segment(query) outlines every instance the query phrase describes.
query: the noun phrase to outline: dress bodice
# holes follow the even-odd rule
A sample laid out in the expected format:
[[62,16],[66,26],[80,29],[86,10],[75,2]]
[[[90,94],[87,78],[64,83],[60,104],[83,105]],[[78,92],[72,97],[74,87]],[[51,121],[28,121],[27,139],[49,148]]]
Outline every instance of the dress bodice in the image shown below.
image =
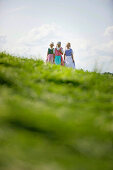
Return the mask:
[[65,55],[68,56],[72,56],[72,49],[69,49],[65,50]]
[[48,54],[53,54],[54,53],[54,49],[52,49],[48,48]]

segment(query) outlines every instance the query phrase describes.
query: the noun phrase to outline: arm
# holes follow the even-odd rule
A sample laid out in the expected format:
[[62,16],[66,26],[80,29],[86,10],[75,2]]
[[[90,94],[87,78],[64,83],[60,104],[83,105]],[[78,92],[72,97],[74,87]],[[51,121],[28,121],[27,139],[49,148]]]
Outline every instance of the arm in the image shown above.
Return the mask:
[[74,57],[72,53],[72,59],[74,63]]
[[55,49],[53,49],[53,64],[55,61]]
[[62,47],[59,51],[63,56],[63,50]]
[[65,60],[65,56],[66,56],[64,52],[64,62]]
[[48,50],[47,52],[46,63],[48,60]]
[[55,61],[55,54],[53,54],[53,64]]
[[47,55],[48,57],[48,52],[49,50],[48,48]]
[[60,50],[59,52],[63,55],[63,52]]
[[72,51],[72,57],[73,63],[75,63],[74,59],[73,50]]

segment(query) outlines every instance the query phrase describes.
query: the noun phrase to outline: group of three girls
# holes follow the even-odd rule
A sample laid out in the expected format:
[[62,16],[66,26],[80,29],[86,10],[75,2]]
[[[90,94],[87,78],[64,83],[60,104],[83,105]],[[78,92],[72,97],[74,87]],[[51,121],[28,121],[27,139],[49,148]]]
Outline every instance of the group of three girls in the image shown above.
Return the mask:
[[[50,48],[48,48],[47,55],[47,57],[46,62],[55,63],[57,65],[65,65],[66,67],[70,67],[75,68],[75,63],[73,54],[73,50],[71,48],[71,44],[69,43],[67,43],[65,52],[64,52],[62,47],[61,46],[61,42],[58,42],[56,48],[54,48],[54,44],[52,41],[50,44]],[[62,55],[63,56],[64,53],[64,59],[63,59]]]

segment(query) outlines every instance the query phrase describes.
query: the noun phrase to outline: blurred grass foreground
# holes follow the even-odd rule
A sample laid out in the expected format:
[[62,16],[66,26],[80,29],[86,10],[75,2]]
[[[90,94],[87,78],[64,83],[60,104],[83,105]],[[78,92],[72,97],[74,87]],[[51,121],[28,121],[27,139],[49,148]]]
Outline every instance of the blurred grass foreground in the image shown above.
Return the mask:
[[81,70],[74,70],[59,66],[47,64],[40,60],[27,59],[15,57],[4,53],[0,53],[0,170],[113,170],[113,76],[109,74],[101,74],[94,72],[85,72]]

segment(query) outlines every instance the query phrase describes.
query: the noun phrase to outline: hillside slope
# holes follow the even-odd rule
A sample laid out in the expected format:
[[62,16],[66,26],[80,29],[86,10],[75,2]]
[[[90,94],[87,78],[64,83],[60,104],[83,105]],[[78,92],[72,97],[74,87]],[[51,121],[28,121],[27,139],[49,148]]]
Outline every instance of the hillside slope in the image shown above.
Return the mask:
[[108,74],[103,75],[93,72],[92,73],[79,70],[68,69],[60,66],[45,64],[41,60],[23,59],[15,57],[2,53],[0,53],[0,170],[102,170],[113,170],[113,76]]

